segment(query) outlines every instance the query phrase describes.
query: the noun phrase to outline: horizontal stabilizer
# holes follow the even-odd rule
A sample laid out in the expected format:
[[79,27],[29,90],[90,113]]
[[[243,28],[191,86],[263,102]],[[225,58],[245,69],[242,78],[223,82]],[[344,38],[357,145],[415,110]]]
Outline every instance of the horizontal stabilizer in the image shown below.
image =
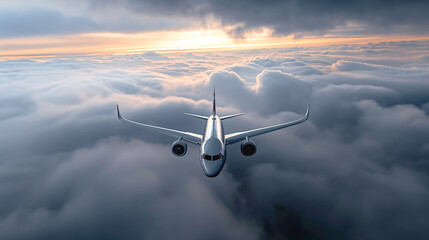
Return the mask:
[[189,113],[183,113],[186,115],[201,119],[206,120],[208,120],[208,117],[203,116]]
[[223,120],[239,116],[246,114],[244,113],[237,113],[239,114],[234,114],[226,116],[220,117],[221,120]]

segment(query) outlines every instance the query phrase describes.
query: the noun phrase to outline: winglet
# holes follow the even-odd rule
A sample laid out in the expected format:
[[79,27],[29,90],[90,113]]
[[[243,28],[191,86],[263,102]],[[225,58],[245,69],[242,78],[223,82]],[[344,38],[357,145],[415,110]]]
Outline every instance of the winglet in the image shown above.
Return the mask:
[[305,117],[306,121],[309,117],[310,108],[310,104],[309,103],[306,111]]
[[117,115],[119,120],[123,121],[123,119],[120,113],[119,107],[117,103]]

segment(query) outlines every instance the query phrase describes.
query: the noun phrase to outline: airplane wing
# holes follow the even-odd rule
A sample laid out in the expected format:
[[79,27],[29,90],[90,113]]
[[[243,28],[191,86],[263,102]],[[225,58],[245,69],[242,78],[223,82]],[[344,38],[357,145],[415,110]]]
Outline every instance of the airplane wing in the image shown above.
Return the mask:
[[228,134],[225,136],[225,140],[226,144],[233,144],[239,142],[243,140],[247,137],[251,137],[278,130],[284,128],[299,124],[307,120],[309,116],[309,113],[310,105],[308,105],[306,113],[303,117],[294,121],[289,122],[275,125],[256,129],[251,130],[247,131]]
[[129,123],[148,128],[156,132],[167,135],[177,137],[182,137],[185,141],[196,144],[201,144],[202,139],[202,135],[198,134],[171,129],[155,126],[137,122],[129,120],[121,116],[119,109],[119,107],[117,104],[117,111],[118,119],[125,123]]

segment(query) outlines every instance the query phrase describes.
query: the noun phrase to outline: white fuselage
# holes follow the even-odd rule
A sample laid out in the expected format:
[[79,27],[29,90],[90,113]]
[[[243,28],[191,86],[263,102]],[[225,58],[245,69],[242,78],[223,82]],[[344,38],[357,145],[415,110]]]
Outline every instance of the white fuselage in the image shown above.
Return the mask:
[[216,115],[211,115],[208,119],[206,125],[200,150],[200,155],[201,165],[206,176],[211,177],[216,177],[221,171],[225,163],[226,159],[226,155],[225,138],[223,126],[220,118]]

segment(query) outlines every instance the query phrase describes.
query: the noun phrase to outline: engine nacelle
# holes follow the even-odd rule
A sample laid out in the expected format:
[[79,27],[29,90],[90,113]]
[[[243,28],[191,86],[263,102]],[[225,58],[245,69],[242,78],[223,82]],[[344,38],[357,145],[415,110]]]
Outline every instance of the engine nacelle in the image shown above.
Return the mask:
[[177,156],[181,156],[180,157],[185,155],[187,151],[187,145],[184,141],[180,140],[178,140],[172,144],[171,150],[173,154],[173,155]]
[[241,144],[241,153],[245,156],[251,156],[255,154],[257,149],[256,144],[251,140],[248,139],[242,143]]

